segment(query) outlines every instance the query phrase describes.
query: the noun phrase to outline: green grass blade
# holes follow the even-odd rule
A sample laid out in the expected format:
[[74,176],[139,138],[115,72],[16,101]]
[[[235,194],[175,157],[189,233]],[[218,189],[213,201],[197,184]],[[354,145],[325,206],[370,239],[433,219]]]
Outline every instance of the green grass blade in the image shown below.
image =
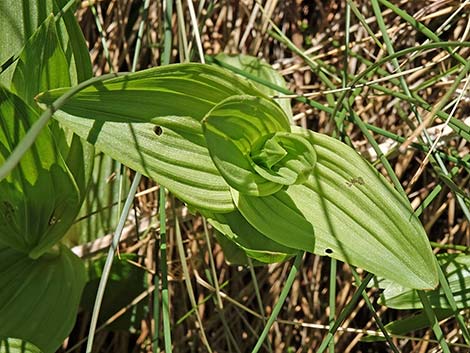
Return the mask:
[[[254,268],[253,262],[250,257],[247,257],[248,261],[248,265],[252,281],[259,310],[262,317],[263,323],[265,327],[267,324],[266,320],[265,313],[262,301],[261,294],[259,287],[258,282]],[[272,348],[268,338],[266,336],[266,343],[268,347],[268,351],[272,353]]]
[[162,280],[162,291],[161,295],[162,305],[163,329],[165,352],[172,353],[171,323],[169,301],[168,279],[167,258],[167,247],[166,224],[166,192],[164,187],[160,187],[160,200],[159,198],[160,210],[160,264]]
[[418,291],[418,294],[423,305],[423,309],[428,319],[431,324],[432,329],[438,341],[441,348],[444,353],[451,353],[451,352],[447,343],[444,335],[439,325],[438,321],[429,301],[424,291]]
[[102,46],[104,55],[109,67],[109,70],[111,73],[115,71],[112,64],[106,38],[107,37],[105,32],[102,27],[100,19],[97,12],[93,1],[89,0],[88,5],[90,8],[98,31]]
[[106,287],[107,281],[111,268],[115,252],[117,249],[119,244],[119,240],[126,222],[129,211],[133,204],[135,194],[141,178],[139,174],[137,174],[132,182],[120,219],[113,237],[112,243],[110,247],[100,281],[92,314],[86,350],[87,353],[92,353],[93,344],[95,331],[96,329],[100,309]]
[[[329,288],[328,293],[329,291],[329,325],[331,326],[334,324],[336,312],[336,287],[337,265],[337,260],[332,258],[330,262],[330,269]],[[329,349],[330,353],[334,353],[335,349],[334,340],[330,340]]]
[[362,282],[352,297],[350,301],[341,312],[338,317],[333,326],[329,328],[327,336],[325,337],[317,351],[317,353],[323,353],[329,346],[331,340],[333,339],[334,335],[342,323],[350,314],[354,309],[363,292],[366,288],[368,284],[373,277],[373,275],[369,273],[366,277]]
[[[378,315],[369,298],[367,294],[368,293],[363,292],[363,298],[369,310],[372,314],[377,325],[385,338],[385,339],[389,345],[389,346],[394,353],[400,353],[399,349],[396,346],[382,321]],[[356,269],[352,268],[353,275],[357,284],[358,284],[362,283]]]
[[284,304],[288,294],[292,286],[301,263],[304,252],[299,252],[296,256],[294,263],[290,271],[286,281],[278,299],[268,320],[255,346],[251,352],[253,353],[257,353],[261,347],[268,334],[270,329],[277,317]]
[[198,305],[195,298],[194,291],[193,287],[191,283],[191,276],[189,272],[186,260],[186,255],[185,250],[183,245],[183,241],[178,217],[175,217],[175,231],[177,247],[185,282],[186,288],[190,301],[192,308],[198,322],[202,341],[206,349],[210,353],[212,353],[212,350],[206,336],[202,319],[197,309]]

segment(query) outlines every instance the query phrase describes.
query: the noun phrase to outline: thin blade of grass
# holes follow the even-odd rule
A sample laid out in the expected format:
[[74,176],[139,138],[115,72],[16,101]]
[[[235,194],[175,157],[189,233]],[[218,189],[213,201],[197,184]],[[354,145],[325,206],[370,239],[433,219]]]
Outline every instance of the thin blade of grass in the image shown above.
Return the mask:
[[261,347],[268,334],[270,329],[277,317],[283,305],[292,286],[301,263],[304,252],[299,252],[296,256],[292,267],[283,288],[270,316],[255,346],[252,351],[252,353],[257,353]]
[[358,301],[362,295],[362,293],[366,288],[368,284],[374,276],[373,274],[369,273],[362,282],[354,294],[349,302],[340,313],[333,326],[330,327],[326,336],[317,351],[317,353],[323,353],[329,346],[330,342],[333,338],[336,332],[342,323],[350,314],[354,309]]

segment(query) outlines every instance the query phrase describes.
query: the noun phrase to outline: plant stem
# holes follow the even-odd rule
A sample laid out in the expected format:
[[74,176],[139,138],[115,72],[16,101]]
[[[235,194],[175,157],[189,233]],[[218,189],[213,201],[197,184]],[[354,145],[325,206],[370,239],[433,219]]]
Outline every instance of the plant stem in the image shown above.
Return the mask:
[[432,329],[438,341],[441,348],[444,353],[450,353],[449,347],[445,339],[445,337],[440,327],[436,316],[432,308],[428,298],[424,291],[419,290],[418,293],[420,299],[423,305],[423,309],[428,319],[431,324]]
[[346,318],[354,309],[363,292],[374,275],[369,273],[366,277],[362,282],[348,304],[346,306],[341,312],[338,317],[333,326],[329,328],[327,336],[325,337],[318,350],[317,353],[323,353],[329,345],[337,330]]
[[116,228],[111,245],[109,249],[105,264],[103,270],[94,304],[88,337],[86,353],[92,353],[93,342],[99,314],[107,282],[112,265],[114,254],[119,244],[119,240],[126,222],[129,211],[132,206],[135,194],[141,178],[141,174],[137,172],[132,183],[117,227]]
[[268,334],[270,329],[277,317],[281,309],[292,286],[299,268],[304,252],[299,252],[296,256],[292,267],[290,271],[284,287],[281,292],[278,300],[275,305],[271,314],[255,346],[252,351],[252,353],[257,353],[261,347]]
[[166,226],[166,213],[165,209],[166,201],[166,193],[165,188],[161,187],[160,190],[160,251],[161,254],[160,259],[160,264],[162,279],[162,295],[161,293],[162,301],[163,329],[164,336],[165,352],[171,353],[172,351],[171,329],[170,324],[169,301],[168,281],[167,258],[167,249]]

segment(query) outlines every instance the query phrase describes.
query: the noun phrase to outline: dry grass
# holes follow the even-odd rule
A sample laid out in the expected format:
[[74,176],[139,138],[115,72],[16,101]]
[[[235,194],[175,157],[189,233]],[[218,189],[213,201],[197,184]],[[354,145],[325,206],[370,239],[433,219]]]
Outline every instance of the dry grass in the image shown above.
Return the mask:
[[[273,37],[267,15],[296,46],[307,54],[312,61],[332,68],[331,80],[336,87],[341,87],[340,79],[345,61],[345,1],[283,1],[269,0],[263,2],[264,16],[259,5],[251,0],[237,1],[212,1],[196,2],[204,51],[209,55],[221,52],[250,54],[265,59],[283,74],[291,90],[299,95],[311,95],[317,101],[328,106],[326,85],[303,59]],[[248,352],[264,326],[249,269],[226,264],[221,249],[212,237],[210,247],[204,235],[204,223],[198,216],[192,216],[178,201],[172,200],[167,204],[169,216],[176,210],[180,216],[188,269],[203,326],[199,327],[195,314],[191,315],[178,325],[176,321],[192,310],[176,245],[176,232],[170,217],[168,260],[174,352],[205,352],[200,336],[203,329],[214,352]],[[309,254],[304,258],[302,267],[279,318],[270,333],[273,352],[315,352],[326,332],[328,320],[329,259]],[[106,35],[112,69],[116,71],[130,71],[140,17],[139,10],[142,1],[132,0],[96,1],[97,11]],[[403,137],[410,137],[418,125],[407,102],[382,92],[369,85],[362,88],[351,104],[353,109],[363,121]],[[451,244],[470,246],[470,228],[452,192],[445,188],[423,212],[421,219],[431,240],[442,245]],[[440,181],[428,163],[422,169],[425,153],[409,148],[405,153],[391,150],[390,161],[414,208],[419,206]],[[362,300],[335,337],[335,352],[386,352],[386,343],[361,343],[365,330],[377,331],[377,326]],[[457,64],[444,50],[431,50],[417,55],[400,58],[401,70],[413,70],[404,76],[410,88],[417,87]],[[152,351],[150,329],[153,324],[150,312],[134,333],[104,330],[97,335],[96,352],[135,352]],[[347,72],[354,76],[387,54],[385,48],[378,45],[360,22],[352,15]],[[461,5],[459,1],[438,0],[434,1],[393,1],[435,32]],[[163,38],[161,3],[152,0],[138,69],[159,65]],[[270,313],[288,274],[290,262],[255,268],[256,276],[266,314]],[[83,1],[77,14],[90,48],[95,74],[99,75],[111,70],[105,58],[101,39],[87,1]],[[150,222],[148,236],[135,237],[135,230],[129,229],[129,238],[122,246],[121,252],[133,252],[141,255],[139,262],[150,274],[155,272],[154,246],[159,224]],[[396,51],[425,42],[425,37],[391,11],[383,9],[383,16]],[[294,103],[295,122],[314,130],[330,134],[335,132],[335,123],[328,114],[300,103]],[[431,330],[412,333],[416,339],[395,337],[394,342],[404,352],[437,352]],[[439,35],[450,41],[468,40],[469,12],[468,3]],[[419,95],[432,106],[438,104],[458,73],[452,71],[419,91]],[[350,299],[354,289],[350,267],[338,264],[336,311],[340,311]],[[147,180],[141,184],[142,194],[135,200],[141,219],[156,215],[157,199],[153,183]],[[456,134],[442,136],[441,152],[462,158],[469,153],[469,144]],[[355,125],[346,123],[345,131],[357,150],[375,161],[375,156],[367,140]],[[356,0],[355,4],[373,33],[381,40],[381,35],[369,1]],[[388,309],[377,304],[378,292],[371,289],[368,294],[385,323],[410,313]],[[66,349],[84,337],[89,318],[88,313],[82,313]],[[376,72],[366,79],[394,92],[403,91],[394,80],[382,80],[386,75]],[[451,320],[441,325],[449,342],[462,343],[455,321]],[[198,60],[191,29],[187,2],[182,3],[192,60]],[[469,119],[469,96],[466,92],[453,116],[460,120]],[[221,305],[214,300],[217,291],[211,283],[210,262],[212,256],[214,260],[218,284],[229,283],[220,290]],[[182,60],[175,11],[173,31],[175,39],[172,62]],[[461,168],[454,182],[468,194],[468,169]],[[376,141],[390,147],[390,142],[386,137],[375,135]],[[464,58],[468,57],[469,48],[459,48],[458,53]],[[389,63],[381,67],[390,74],[396,71]],[[465,348],[452,347],[454,352],[466,352]],[[238,347],[230,343],[230,333]],[[437,119],[431,126],[445,122]],[[436,129],[426,126],[432,135]],[[148,296],[143,301],[152,304]]]

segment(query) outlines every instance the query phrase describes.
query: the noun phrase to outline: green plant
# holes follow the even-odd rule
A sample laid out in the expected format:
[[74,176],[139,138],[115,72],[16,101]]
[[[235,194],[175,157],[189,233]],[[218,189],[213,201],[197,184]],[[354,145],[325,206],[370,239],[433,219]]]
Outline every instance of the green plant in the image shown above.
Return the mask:
[[[290,126],[286,113],[259,91],[230,73],[212,66],[196,64],[181,64],[152,69],[107,80],[83,90],[68,100],[55,116],[60,122],[114,158],[159,182],[194,209],[206,216],[220,232],[233,240],[251,256],[260,261],[278,260],[273,253],[283,258],[300,250],[308,251],[337,258],[413,288],[430,289],[437,285],[436,264],[423,229],[406,200],[356,152],[342,143],[327,136]],[[44,108],[63,95],[68,89],[56,89],[40,95],[38,99]],[[257,229],[248,233],[246,227]]]
[[[280,76],[268,66],[249,56],[230,57],[221,54],[211,60],[258,79],[254,85],[225,69],[203,64],[177,64],[134,73],[97,77],[85,82],[91,75],[88,54],[72,14],[66,11],[61,15],[28,19],[38,30],[23,33],[23,37],[5,46],[1,79],[5,86],[0,89],[2,175],[11,171],[0,183],[0,282],[6,290],[0,296],[0,317],[18,316],[16,320],[0,323],[0,333],[15,350],[19,343],[9,337],[19,337],[31,342],[44,352],[54,351],[70,330],[85,280],[83,265],[60,241],[78,214],[89,181],[93,151],[87,141],[120,162],[155,180],[207,219],[218,232],[220,243],[235,263],[250,264],[252,258],[258,264],[278,262],[296,257],[292,272],[254,351],[260,348],[290,289],[304,251],[341,260],[385,278],[384,305],[400,308],[438,308],[438,318],[457,315],[456,310],[469,307],[465,297],[466,267],[454,266],[448,275],[452,292],[443,287],[436,289],[440,272],[423,227],[404,196],[349,146],[331,137],[291,125],[292,115],[288,99],[274,100],[269,97],[286,89]],[[358,288],[351,302],[334,323],[320,349],[326,349],[336,330],[358,300],[372,275],[368,274]],[[39,15],[71,4],[48,2],[45,9],[40,1],[31,2]],[[57,311],[39,335],[36,329],[53,303]],[[340,107],[344,94],[330,113],[341,122],[346,118]],[[412,323],[436,327],[428,312]],[[405,332],[401,322],[386,326],[390,332]],[[41,290],[48,299],[37,304],[32,298]],[[16,17],[26,16],[19,7],[12,7]],[[465,256],[455,260],[451,255],[451,263],[467,263]],[[442,176],[454,190],[458,190],[448,176]],[[25,44],[19,55],[18,42]],[[23,157],[15,168],[16,156]],[[396,59],[393,53],[383,61]],[[31,63],[39,61],[39,71]],[[434,289],[425,295],[421,289]],[[20,281],[27,281],[26,291]],[[457,300],[453,305],[448,296]]]
[[[82,290],[86,282],[85,266],[67,247],[59,243],[76,218],[85,195],[94,157],[93,148],[71,132],[52,121],[33,139],[26,134],[38,123],[40,110],[34,101],[34,96],[41,91],[58,87],[74,85],[91,76],[91,66],[83,37],[72,12],[65,12],[62,17],[47,14],[54,12],[59,13],[59,6],[65,6],[65,1],[32,1],[29,8],[24,8],[20,2],[1,4],[0,21],[9,40],[1,40],[1,62],[7,60],[2,69],[0,91],[0,162],[3,166],[8,165],[7,159],[15,148],[26,141],[30,146],[15,169],[0,181],[0,284],[2,288],[0,299],[0,338],[14,337],[24,339],[34,344],[43,352],[54,352],[69,333],[74,324]],[[14,341],[9,340],[2,349],[15,349]],[[22,31],[18,31],[17,18],[22,18]]]

